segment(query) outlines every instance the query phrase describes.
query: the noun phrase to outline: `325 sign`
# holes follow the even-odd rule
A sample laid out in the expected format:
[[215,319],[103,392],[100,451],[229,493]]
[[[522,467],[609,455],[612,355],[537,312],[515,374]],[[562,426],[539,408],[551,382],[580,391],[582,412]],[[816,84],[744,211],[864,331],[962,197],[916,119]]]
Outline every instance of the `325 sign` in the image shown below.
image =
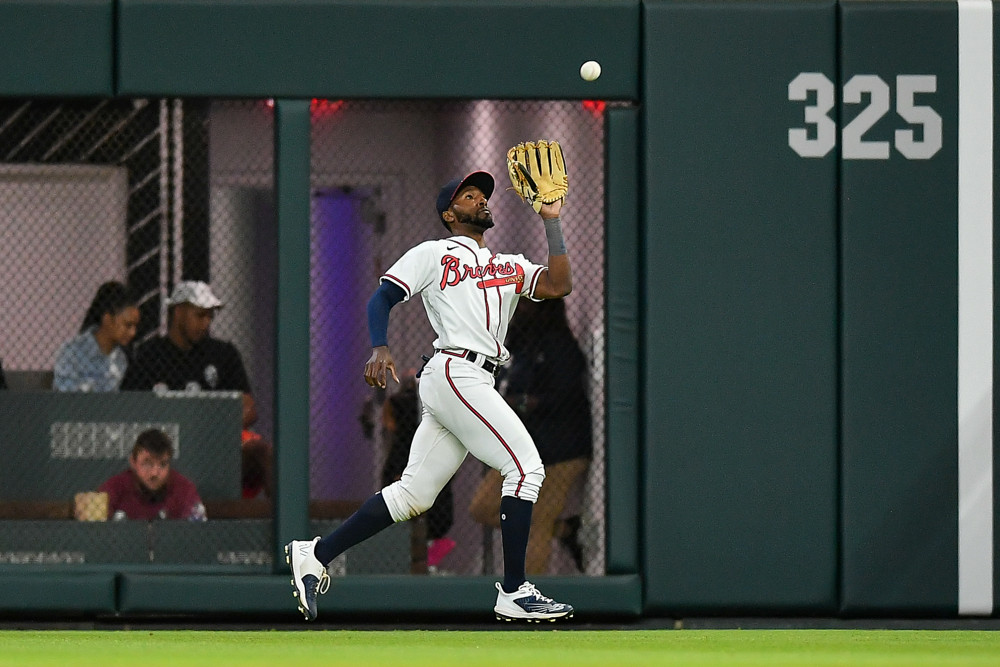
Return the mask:
[[[912,160],[928,160],[942,148],[942,118],[932,107],[919,103],[918,95],[937,92],[937,79],[936,75],[900,75],[896,76],[894,107],[889,85],[879,75],[866,74],[852,76],[843,86],[842,101],[848,105],[866,105],[841,130],[841,159],[874,160],[889,160],[892,147],[905,158]],[[802,72],[788,84],[788,100],[806,103],[803,108],[804,127],[789,128],[788,145],[800,156],[806,158],[825,157],[837,144],[837,125],[830,115],[836,103],[836,87],[825,74],[816,72]],[[866,138],[870,129],[893,109],[902,126],[895,130],[891,148],[889,141]]]

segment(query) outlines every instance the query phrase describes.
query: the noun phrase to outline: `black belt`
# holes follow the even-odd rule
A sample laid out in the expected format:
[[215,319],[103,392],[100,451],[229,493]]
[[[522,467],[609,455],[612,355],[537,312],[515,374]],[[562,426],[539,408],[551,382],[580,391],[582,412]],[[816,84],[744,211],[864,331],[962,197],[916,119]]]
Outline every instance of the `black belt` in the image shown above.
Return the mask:
[[[490,361],[486,358],[484,356],[478,365],[491,374],[496,375],[500,369],[499,365]],[[466,359],[473,363],[477,363],[477,360],[482,356],[472,351],[468,351]]]
[[463,358],[479,366],[488,372],[495,376],[499,373],[500,365],[491,361],[486,357],[475,352],[468,350],[455,351],[449,350],[440,350],[446,354]]

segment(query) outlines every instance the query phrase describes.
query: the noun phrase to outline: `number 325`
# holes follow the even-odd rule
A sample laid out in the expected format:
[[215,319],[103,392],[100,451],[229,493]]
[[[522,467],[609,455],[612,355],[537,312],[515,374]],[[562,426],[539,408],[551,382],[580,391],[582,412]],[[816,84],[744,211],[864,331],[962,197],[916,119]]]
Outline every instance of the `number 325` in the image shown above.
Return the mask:
[[[788,84],[788,100],[793,101],[808,101],[810,91],[815,92],[815,103],[804,106],[804,122],[813,129],[791,128],[788,132],[788,145],[799,155],[806,158],[825,157],[836,145],[836,123],[828,116],[835,104],[835,86],[823,73],[802,72]],[[931,107],[915,104],[916,93],[935,93],[937,88],[937,77],[933,75],[897,75],[896,80],[896,113],[910,125],[922,127],[922,138],[918,139],[914,129],[896,129],[894,135],[895,149],[906,158],[913,160],[927,160],[942,148],[942,118]],[[861,104],[864,94],[868,93],[868,105],[842,129],[842,159],[888,160],[890,156],[889,141],[864,140],[864,136],[890,109],[890,87],[878,75],[855,75],[843,87],[843,100],[844,104]]]

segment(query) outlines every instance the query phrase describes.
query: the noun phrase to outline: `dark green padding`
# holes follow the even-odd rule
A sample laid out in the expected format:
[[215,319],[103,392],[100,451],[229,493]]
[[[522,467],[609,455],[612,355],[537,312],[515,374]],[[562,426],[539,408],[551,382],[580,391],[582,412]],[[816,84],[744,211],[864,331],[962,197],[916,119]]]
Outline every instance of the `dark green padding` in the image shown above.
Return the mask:
[[[175,575],[127,573],[121,575],[120,613],[188,613],[279,614],[298,615],[289,577],[281,575]],[[495,579],[488,577],[427,577],[403,575],[335,577],[328,593],[319,598],[321,614],[331,620],[353,618],[366,614],[465,615],[492,619],[492,608],[496,598]],[[573,604],[580,620],[586,617],[638,617],[641,612],[641,590],[639,578],[635,574],[603,577],[540,577],[536,583],[545,594]]]
[[607,534],[607,573],[634,573],[639,571],[639,457],[641,444],[639,433],[639,377],[640,373],[639,320],[638,262],[640,233],[636,205],[639,187],[638,160],[638,110],[634,108],[613,108],[606,115],[606,177],[607,345],[607,449],[606,458],[608,489],[606,530]]
[[[307,3],[296,0],[118,0],[119,90],[121,95],[414,98],[459,97],[465,98],[630,99],[638,98],[639,0],[514,0],[507,2],[483,2],[479,0],[443,0],[431,3],[408,0],[315,0]],[[578,74],[581,63],[593,59],[603,64],[603,74],[596,82],[584,82]],[[541,27],[534,37],[525,32],[531,26]]]
[[788,147],[788,129],[801,124],[802,107],[788,102],[788,84],[800,71],[836,70],[835,4],[833,0],[696,2],[644,1],[644,291],[644,537],[643,572],[648,613],[833,613],[837,607],[837,311],[836,158],[805,160]]
[[282,100],[275,103],[275,195],[277,206],[279,285],[278,283],[275,370],[275,479],[276,483],[274,561],[277,571],[287,570],[283,560],[282,545],[308,535],[310,411],[309,398],[310,354],[310,223],[311,219],[310,162],[310,104],[308,100]]
[[72,613],[114,613],[116,609],[116,574],[112,572],[79,572],[75,573],[44,569],[35,569],[29,573],[3,573],[0,578],[0,611]]
[[[937,93],[917,95],[916,104],[931,106],[943,119],[943,148],[930,159],[908,160],[894,148],[894,131],[910,127],[890,111],[862,137],[867,141],[889,141],[889,159],[842,161],[843,328],[843,566],[843,611],[850,614],[954,614],[957,610],[958,519],[957,368],[958,265],[957,188],[957,4],[949,3],[850,2],[841,2],[842,70],[846,81],[856,75],[877,75],[896,93],[896,75],[936,75]],[[842,122],[851,123],[865,103],[842,106]]]
[[0,95],[12,97],[53,96],[69,97],[108,96],[113,94],[113,17],[114,0],[4,0],[0,6]]

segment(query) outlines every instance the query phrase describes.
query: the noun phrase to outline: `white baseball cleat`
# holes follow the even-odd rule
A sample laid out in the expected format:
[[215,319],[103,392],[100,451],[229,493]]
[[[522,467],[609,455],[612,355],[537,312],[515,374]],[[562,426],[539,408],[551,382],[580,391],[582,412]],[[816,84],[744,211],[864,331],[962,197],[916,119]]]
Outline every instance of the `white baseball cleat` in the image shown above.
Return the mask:
[[314,555],[314,546],[321,538],[317,536],[311,541],[293,541],[285,546],[286,561],[291,568],[292,576],[293,595],[298,600],[298,607],[307,621],[315,620],[318,614],[317,605],[317,595],[326,593],[330,585],[330,577],[326,569]]
[[525,581],[517,590],[509,594],[504,591],[500,583],[495,584],[498,591],[497,601],[494,611],[498,620],[511,621],[526,621],[530,622],[553,621],[571,618],[574,613],[573,607],[567,604],[556,602],[550,598],[543,596],[534,585],[529,582]]

